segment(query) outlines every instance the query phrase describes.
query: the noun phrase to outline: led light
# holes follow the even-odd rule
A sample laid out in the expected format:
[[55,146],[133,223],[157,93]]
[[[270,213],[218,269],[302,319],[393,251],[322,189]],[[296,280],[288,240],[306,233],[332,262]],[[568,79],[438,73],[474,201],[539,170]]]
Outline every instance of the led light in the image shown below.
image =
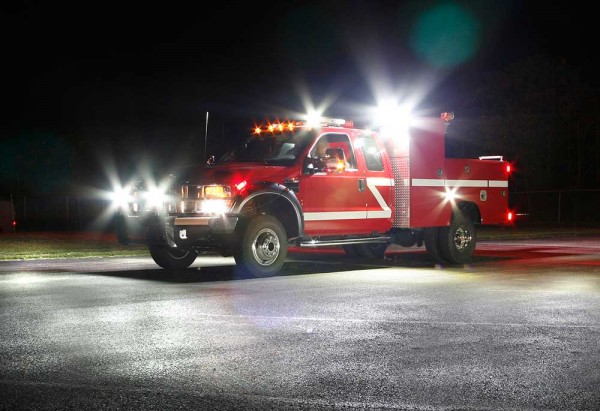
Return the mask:
[[512,220],[513,222],[513,217],[514,217],[512,212],[509,211],[507,214],[507,221],[511,222]]
[[235,185],[236,189],[239,191],[243,190],[247,185],[247,181],[245,180],[240,182]]
[[511,166],[512,165],[508,164],[506,166],[506,172],[509,173],[511,172]]

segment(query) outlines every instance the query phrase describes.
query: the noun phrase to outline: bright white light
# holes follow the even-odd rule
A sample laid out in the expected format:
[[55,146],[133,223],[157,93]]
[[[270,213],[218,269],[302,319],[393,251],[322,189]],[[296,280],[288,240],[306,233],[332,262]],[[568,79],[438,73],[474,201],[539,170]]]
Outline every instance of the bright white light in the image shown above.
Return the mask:
[[389,99],[381,102],[375,110],[374,119],[375,125],[380,127],[380,134],[383,138],[393,140],[397,148],[403,151],[407,151],[410,137],[409,130],[413,119],[411,113],[411,109],[409,105],[404,105],[400,106],[394,99]]
[[128,203],[133,200],[133,198],[130,193],[128,188],[118,187],[110,194],[110,196],[113,206],[118,208],[127,206]]
[[147,205],[150,207],[158,207],[162,206],[162,205],[165,200],[165,194],[161,188],[157,187],[151,187],[146,194]]
[[456,193],[457,188],[454,188],[452,189],[448,187],[445,187],[446,190],[443,196],[446,201],[453,202],[455,201],[457,196]]
[[229,207],[229,200],[213,199],[205,200],[202,202],[201,209],[202,212],[214,214],[223,214],[227,212]]
[[320,124],[322,116],[322,113],[319,112],[315,110],[313,110],[308,112],[306,117],[307,125],[310,127],[318,127]]

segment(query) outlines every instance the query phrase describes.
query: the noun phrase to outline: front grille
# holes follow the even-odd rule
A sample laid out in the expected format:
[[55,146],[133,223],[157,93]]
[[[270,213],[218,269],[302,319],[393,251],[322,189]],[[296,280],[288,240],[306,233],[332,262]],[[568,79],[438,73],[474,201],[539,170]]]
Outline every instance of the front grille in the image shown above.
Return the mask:
[[197,199],[201,198],[202,194],[202,187],[204,186],[192,185],[182,185],[180,191],[182,200],[183,199]]

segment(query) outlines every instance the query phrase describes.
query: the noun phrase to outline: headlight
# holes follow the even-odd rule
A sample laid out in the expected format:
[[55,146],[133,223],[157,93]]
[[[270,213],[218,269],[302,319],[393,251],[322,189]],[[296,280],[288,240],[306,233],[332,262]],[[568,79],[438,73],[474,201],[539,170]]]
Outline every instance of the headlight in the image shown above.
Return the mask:
[[155,187],[150,189],[144,194],[144,198],[146,202],[146,208],[156,208],[161,207],[167,199],[166,193],[158,187]]
[[221,214],[226,213],[229,209],[231,205],[231,200],[208,199],[203,201],[201,207],[201,211],[205,213],[217,214]]
[[181,200],[178,207],[178,212],[183,213],[223,214],[229,211],[233,204],[236,190],[234,186],[213,184],[211,185],[185,185],[181,187]]
[[151,182],[147,183],[140,181],[136,181],[128,184],[128,186],[116,188],[111,195],[111,200],[114,208],[119,208],[123,210],[127,210],[130,214],[137,214],[144,211],[162,213],[165,207],[170,211],[175,207],[168,202],[173,200],[169,195],[165,186],[161,186]]
[[114,208],[122,208],[127,207],[128,204],[133,200],[133,196],[131,194],[129,189],[123,188],[119,188],[114,190],[110,196]]

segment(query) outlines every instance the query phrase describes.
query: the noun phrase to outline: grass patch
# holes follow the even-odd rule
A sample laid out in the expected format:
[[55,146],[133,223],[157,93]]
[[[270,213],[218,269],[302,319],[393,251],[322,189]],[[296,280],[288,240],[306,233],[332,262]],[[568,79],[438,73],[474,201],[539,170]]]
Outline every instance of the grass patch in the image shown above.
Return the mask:
[[133,256],[150,255],[145,245],[134,245],[126,246],[118,244],[115,234],[103,233],[75,232],[39,232],[35,233],[0,233],[0,260],[22,260],[68,258],[99,257]]

